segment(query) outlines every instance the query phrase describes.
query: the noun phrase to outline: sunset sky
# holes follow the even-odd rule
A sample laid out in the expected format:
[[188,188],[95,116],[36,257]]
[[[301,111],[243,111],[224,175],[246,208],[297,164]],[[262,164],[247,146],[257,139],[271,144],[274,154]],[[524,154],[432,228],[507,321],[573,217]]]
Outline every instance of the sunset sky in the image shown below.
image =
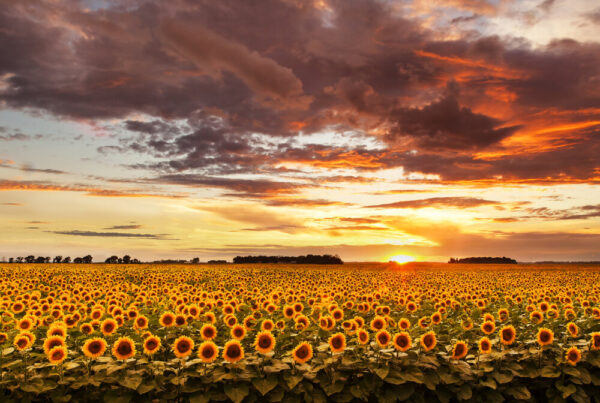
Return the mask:
[[385,261],[398,254],[421,260],[446,261],[451,256],[507,256],[521,260],[600,260],[600,3],[586,0],[422,0],[408,1],[324,0],[118,1],[0,0],[0,256],[92,254],[96,260],[127,253],[142,259],[175,258],[230,259],[235,255],[332,253],[347,261]]

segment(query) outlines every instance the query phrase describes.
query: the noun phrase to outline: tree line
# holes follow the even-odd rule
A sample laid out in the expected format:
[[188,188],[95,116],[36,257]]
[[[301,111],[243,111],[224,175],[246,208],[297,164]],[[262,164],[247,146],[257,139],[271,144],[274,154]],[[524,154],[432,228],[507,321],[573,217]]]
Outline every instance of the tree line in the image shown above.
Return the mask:
[[49,257],[29,255],[25,257],[20,256],[15,258],[9,258],[8,263],[79,263],[77,264],[86,263],[92,263],[93,259],[91,255],[87,255],[82,257],[76,257],[73,259],[69,256],[64,257],[59,255],[53,258]]
[[449,263],[476,263],[497,264],[517,264],[516,260],[506,257],[469,257],[465,258],[450,258]]
[[343,262],[338,255],[314,255],[311,254],[303,256],[237,256],[233,259],[233,263],[239,264],[246,263],[277,263],[300,264],[343,264]]

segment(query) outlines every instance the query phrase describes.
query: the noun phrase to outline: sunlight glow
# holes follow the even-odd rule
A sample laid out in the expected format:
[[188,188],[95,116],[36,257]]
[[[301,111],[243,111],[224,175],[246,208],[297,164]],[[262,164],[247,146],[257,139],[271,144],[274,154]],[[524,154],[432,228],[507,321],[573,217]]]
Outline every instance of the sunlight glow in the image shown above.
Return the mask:
[[401,264],[407,263],[409,262],[413,262],[417,259],[413,256],[407,255],[396,255],[389,258],[389,261],[395,262]]

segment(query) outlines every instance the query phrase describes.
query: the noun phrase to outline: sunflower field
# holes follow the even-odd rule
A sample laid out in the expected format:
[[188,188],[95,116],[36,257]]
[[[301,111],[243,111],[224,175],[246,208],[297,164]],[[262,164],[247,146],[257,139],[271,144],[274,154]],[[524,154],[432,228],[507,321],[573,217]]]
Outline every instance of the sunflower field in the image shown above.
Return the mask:
[[405,266],[377,264],[347,264],[341,267],[284,265],[150,265],[0,264],[0,401],[78,401],[284,402],[413,401],[421,402],[480,401],[600,401],[600,272],[592,267],[516,265],[456,265],[410,264]]

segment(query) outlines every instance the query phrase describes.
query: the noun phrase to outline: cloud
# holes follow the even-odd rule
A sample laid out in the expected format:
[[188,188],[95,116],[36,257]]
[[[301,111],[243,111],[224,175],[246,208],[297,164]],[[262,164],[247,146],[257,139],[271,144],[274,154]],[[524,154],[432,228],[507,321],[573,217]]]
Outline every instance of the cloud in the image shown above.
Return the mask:
[[142,225],[136,224],[128,224],[126,225],[116,225],[104,228],[106,230],[122,230],[139,229],[143,226]]
[[98,237],[121,238],[139,238],[146,239],[169,240],[175,240],[167,234],[153,234],[133,233],[111,232],[82,231],[82,230],[71,230],[67,231],[45,231],[47,232],[60,235],[78,236],[85,237]]
[[213,70],[226,70],[232,72],[257,94],[273,98],[279,101],[280,105],[289,104],[297,106],[310,100],[306,97],[302,97],[302,82],[296,77],[291,69],[282,66],[273,60],[262,56],[239,43],[227,39],[196,23],[192,25],[173,20],[162,22],[160,31],[167,43],[172,46],[193,62],[202,70],[210,74],[214,74]]
[[468,197],[434,197],[425,199],[411,200],[402,201],[391,203],[365,206],[369,208],[411,208],[415,209],[431,207],[440,208],[468,208],[491,205],[496,205],[500,202],[478,198]]
[[182,195],[166,194],[159,194],[143,193],[136,189],[130,191],[126,190],[106,189],[81,185],[62,185],[49,182],[29,181],[20,181],[4,180],[0,179],[0,191],[59,191],[82,192],[89,196],[106,197],[127,197],[131,198],[142,197],[173,198],[182,198]]

